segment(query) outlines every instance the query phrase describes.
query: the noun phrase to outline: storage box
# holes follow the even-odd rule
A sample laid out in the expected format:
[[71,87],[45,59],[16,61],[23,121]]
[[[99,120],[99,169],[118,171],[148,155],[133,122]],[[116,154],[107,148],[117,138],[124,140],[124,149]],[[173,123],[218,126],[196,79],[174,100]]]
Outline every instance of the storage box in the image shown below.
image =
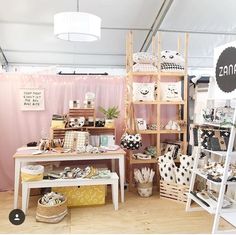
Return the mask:
[[26,165],[21,168],[21,175],[22,181],[38,181],[43,180],[44,167],[40,165]]
[[95,186],[82,186],[64,187],[60,187],[52,188],[53,191],[61,193],[67,197],[67,203],[68,207],[81,206],[94,205],[98,205],[105,204],[105,192],[106,186],[104,185],[97,185]]
[[160,197],[162,198],[166,198],[177,201],[185,203],[187,200],[187,194],[189,191],[189,186],[179,185],[175,183],[168,183],[162,180],[160,180]]

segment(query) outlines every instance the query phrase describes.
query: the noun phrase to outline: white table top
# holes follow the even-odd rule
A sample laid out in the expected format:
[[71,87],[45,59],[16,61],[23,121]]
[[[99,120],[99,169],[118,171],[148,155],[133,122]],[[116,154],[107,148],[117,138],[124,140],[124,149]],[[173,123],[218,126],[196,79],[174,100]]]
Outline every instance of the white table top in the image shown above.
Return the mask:
[[36,158],[40,157],[41,158],[52,157],[63,158],[67,156],[78,156],[82,158],[83,156],[85,157],[92,156],[97,157],[101,156],[118,155],[123,155],[127,153],[122,149],[121,148],[115,151],[108,151],[101,153],[76,153],[78,152],[63,153],[51,151],[37,155],[31,154],[37,150],[32,148],[27,148],[23,147],[25,148],[19,148],[17,152],[13,155],[13,158]]

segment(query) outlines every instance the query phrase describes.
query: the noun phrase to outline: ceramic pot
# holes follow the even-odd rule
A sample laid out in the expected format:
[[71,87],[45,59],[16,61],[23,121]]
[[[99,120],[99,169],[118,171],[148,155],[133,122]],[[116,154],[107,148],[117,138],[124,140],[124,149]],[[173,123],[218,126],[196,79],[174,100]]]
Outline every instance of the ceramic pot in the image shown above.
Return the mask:
[[106,119],[105,122],[105,127],[108,128],[114,128],[115,126],[115,120],[113,119]]

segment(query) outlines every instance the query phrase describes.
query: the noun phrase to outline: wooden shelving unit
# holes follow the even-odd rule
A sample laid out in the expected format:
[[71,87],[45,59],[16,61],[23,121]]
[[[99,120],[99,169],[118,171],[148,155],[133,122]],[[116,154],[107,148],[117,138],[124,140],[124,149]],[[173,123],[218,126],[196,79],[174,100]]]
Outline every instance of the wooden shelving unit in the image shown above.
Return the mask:
[[80,108],[78,109],[69,109],[69,111],[68,116],[72,118],[78,118],[80,117],[91,118],[92,116],[93,120],[93,125],[91,126],[74,127],[58,128],[51,128],[50,133],[51,138],[54,139],[64,139],[66,130],[67,131],[84,131],[88,132],[92,135],[96,135],[109,134],[116,135],[115,128],[100,127],[96,127],[95,125],[96,119],[95,109],[93,108]]
[[[187,66],[188,40],[188,34],[185,34],[185,44],[184,49],[185,65],[184,63],[185,70],[178,72],[162,72],[160,68],[161,68],[160,60],[158,60],[158,72],[133,72],[133,35],[130,31],[127,36],[126,45],[126,70],[127,74],[126,79],[126,110],[132,102],[135,106],[135,110],[139,108],[139,105],[148,105],[155,109],[157,114],[156,119],[157,130],[149,130],[139,131],[143,135],[151,135],[151,139],[155,138],[156,145],[157,157],[161,155],[161,143],[163,134],[170,134],[175,135],[176,139],[183,141],[183,153],[186,153],[187,149],[187,102],[188,98],[187,89],[188,85]],[[147,78],[156,84],[157,86],[157,95],[156,100],[148,101],[137,101],[133,100],[133,81],[139,82],[141,78],[141,82]],[[165,101],[161,100],[160,93],[160,83],[168,79],[169,80],[171,79],[174,78],[174,81],[183,81],[182,97],[182,101]],[[168,109],[171,105],[175,105],[177,110],[176,115],[176,120],[181,120],[185,122],[186,127],[180,131],[163,129],[161,125],[162,120],[161,115],[161,109],[163,105],[168,105]],[[157,185],[158,191],[160,186],[159,181],[160,178],[158,168],[157,159],[145,160],[137,160],[133,159],[133,152],[128,150],[127,155],[127,169],[130,189],[132,188],[133,182],[133,165],[138,164],[152,164],[154,169],[156,170],[157,181]],[[161,58],[161,35],[159,32],[157,39],[153,36],[152,43],[152,53],[160,58]],[[178,50],[176,51],[180,51],[180,38],[178,38]],[[127,116],[125,118],[126,122],[127,122]]]

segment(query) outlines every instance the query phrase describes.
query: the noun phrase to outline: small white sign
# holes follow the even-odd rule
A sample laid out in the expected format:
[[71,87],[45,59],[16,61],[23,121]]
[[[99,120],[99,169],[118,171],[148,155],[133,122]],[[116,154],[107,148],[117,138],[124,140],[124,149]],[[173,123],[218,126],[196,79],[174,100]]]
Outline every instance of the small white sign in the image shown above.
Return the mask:
[[45,110],[44,97],[44,89],[41,89],[27,88],[25,89],[20,89],[20,102],[21,110],[24,111],[30,111],[41,110]]

